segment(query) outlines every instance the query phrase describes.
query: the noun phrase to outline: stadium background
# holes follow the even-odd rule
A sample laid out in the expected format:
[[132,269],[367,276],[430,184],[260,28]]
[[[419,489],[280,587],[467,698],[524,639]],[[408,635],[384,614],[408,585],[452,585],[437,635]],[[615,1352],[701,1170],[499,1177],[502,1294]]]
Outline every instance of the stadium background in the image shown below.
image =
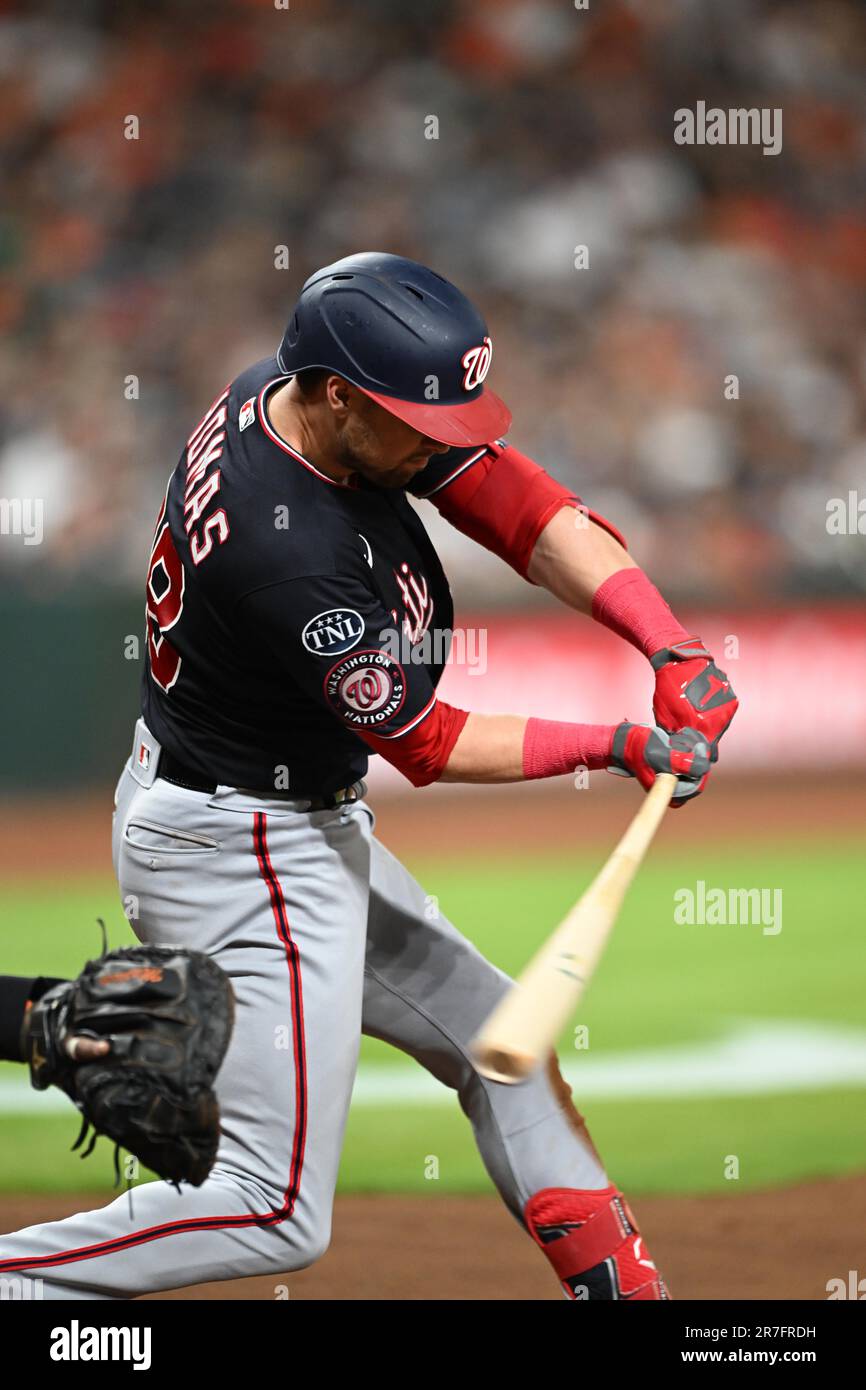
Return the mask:
[[[97,915],[107,918],[115,945],[128,935],[109,873],[110,792],[130,737],[140,675],[141,581],[157,504],[184,437],[226,379],[275,347],[298,286],[313,269],[352,250],[380,247],[430,262],[478,299],[494,331],[493,385],[515,411],[511,439],[623,528],[638,560],[713,646],[744,701],[708,795],[667,822],[580,1017],[590,1047],[562,1038],[562,1063],[612,1174],[634,1197],[657,1256],[681,1296],[825,1297],[826,1281],[857,1266],[856,1232],[866,1214],[866,1034],[861,943],[866,744],[866,549],[854,510],[845,534],[828,527],[828,503],[866,497],[863,17],[854,3],[654,0],[575,7],[564,0],[294,1],[288,10],[264,3],[6,3],[0,4],[0,500],[40,499],[45,536],[32,546],[5,521],[0,539],[0,869],[0,969],[73,973],[98,946]],[[428,1093],[408,1061],[366,1042],[342,1170],[333,1249],[320,1268],[292,1278],[293,1297],[555,1297],[550,1273],[491,1198],[455,1100]],[[503,967],[516,971],[588,879],[634,807],[634,790],[598,776],[591,785],[411,793],[394,774],[370,778],[382,837],[406,858],[451,918]],[[453,583],[459,625],[486,633],[485,669],[450,667],[444,689],[457,703],[574,719],[648,717],[649,672],[636,654],[534,590],[424,509]],[[108,1145],[84,1165],[66,1151],[77,1125],[63,1098],[36,1096],[11,1065],[0,1076],[0,1227],[111,1197]],[[673,144],[673,111],[696,103],[783,109],[783,150]],[[699,881],[726,888],[782,890],[783,927],[676,925],[672,894]],[[578,245],[589,247],[589,268],[574,268]],[[234,1295],[273,1297],[258,1283]]]

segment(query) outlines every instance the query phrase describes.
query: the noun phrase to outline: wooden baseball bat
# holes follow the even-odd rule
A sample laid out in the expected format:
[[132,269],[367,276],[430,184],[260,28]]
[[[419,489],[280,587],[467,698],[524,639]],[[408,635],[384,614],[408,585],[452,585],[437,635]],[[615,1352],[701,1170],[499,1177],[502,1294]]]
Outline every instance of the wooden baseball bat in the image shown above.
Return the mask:
[[543,945],[487,1019],[469,1047],[479,1073],[491,1079],[511,1084],[522,1080],[549,1055],[562,1028],[587,987],[617,917],[623,898],[648,848],[674,793],[677,779],[671,774],[659,774],[622,838],[591,884]]

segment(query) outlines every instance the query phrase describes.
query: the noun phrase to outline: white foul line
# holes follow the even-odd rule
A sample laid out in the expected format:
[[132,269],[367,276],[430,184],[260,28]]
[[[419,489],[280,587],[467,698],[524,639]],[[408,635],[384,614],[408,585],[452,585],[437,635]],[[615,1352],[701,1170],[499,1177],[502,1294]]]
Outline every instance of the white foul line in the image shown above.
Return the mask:
[[[712,1040],[596,1055],[590,1050],[560,1055],[563,1073],[579,1103],[587,1101],[697,1099],[713,1096],[741,1096],[866,1086],[866,1029],[807,1021],[741,1020]],[[365,1063],[358,1070],[351,1104],[357,1108],[450,1105],[455,1094],[419,1067],[404,1063]],[[0,1080],[0,1114],[45,1114],[70,1110],[70,1102],[59,1090],[32,1091],[23,1068],[18,1076],[4,1075]]]

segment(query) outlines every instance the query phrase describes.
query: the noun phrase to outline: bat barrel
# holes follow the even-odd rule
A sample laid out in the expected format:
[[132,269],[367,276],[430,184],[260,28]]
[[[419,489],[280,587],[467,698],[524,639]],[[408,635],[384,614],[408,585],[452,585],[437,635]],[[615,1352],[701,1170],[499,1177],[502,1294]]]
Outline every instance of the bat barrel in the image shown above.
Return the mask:
[[676,778],[664,773],[659,776],[636,816],[592,883],[487,1018],[469,1047],[477,1071],[486,1078],[511,1085],[525,1079],[555,1047],[556,1039],[589,982],[614,923],[622,901],[675,790]]
[[505,1084],[515,1084],[527,1078],[539,1063],[540,1059],[527,1053],[519,1053],[503,1045],[498,1045],[479,1041],[471,1050],[476,1069],[485,1078]]

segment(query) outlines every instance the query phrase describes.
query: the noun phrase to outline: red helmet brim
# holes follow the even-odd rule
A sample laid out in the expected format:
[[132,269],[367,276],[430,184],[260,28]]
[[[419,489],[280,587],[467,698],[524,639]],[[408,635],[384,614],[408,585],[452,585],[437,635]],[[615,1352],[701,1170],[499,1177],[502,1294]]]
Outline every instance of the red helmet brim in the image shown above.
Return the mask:
[[511,413],[502,400],[486,387],[479,397],[456,404],[417,403],[359,388],[368,396],[392,414],[431,439],[457,447],[466,447],[490,443],[507,433],[512,421]]

